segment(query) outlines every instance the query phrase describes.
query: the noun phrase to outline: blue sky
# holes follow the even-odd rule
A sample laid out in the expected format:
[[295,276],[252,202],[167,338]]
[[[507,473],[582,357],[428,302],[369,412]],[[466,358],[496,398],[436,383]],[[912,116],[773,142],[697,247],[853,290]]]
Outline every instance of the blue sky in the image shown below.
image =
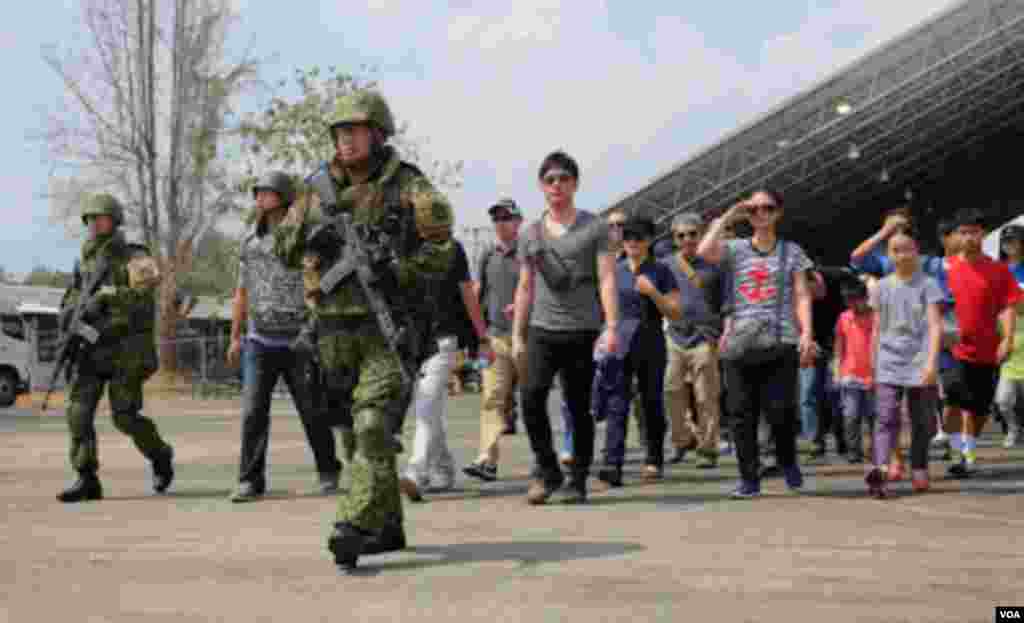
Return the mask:
[[[600,209],[803,88],[950,5],[950,0],[780,0],[776,2],[640,2],[569,0],[520,0],[514,3],[292,0],[285,2],[236,0],[240,17],[230,44],[235,53],[247,48],[267,60],[262,73],[267,80],[289,77],[293,68],[316,65],[358,68],[364,62],[381,67],[377,76],[398,118],[409,123],[412,135],[426,138],[431,156],[466,162],[464,188],[450,193],[459,227],[487,225],[486,207],[499,196],[514,196],[530,218],[543,209],[534,174],[540,159],[553,148],[565,148],[581,162],[580,208]],[[18,19],[3,20],[0,67],[10,93],[0,101],[0,175],[7,198],[0,235],[0,267],[22,274],[38,263],[69,268],[80,243],[68,238],[63,224],[51,222],[49,202],[41,198],[49,172],[43,149],[28,138],[61,103],[61,84],[41,59],[42,46],[55,43],[70,50],[83,43],[77,1],[40,0],[19,5]],[[266,94],[253,94],[243,101],[244,108],[256,109]]]

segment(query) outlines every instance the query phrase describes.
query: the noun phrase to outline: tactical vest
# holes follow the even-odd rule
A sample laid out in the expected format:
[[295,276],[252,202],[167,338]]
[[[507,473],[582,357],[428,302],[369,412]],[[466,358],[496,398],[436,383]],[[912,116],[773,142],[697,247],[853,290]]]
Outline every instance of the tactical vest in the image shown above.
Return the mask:
[[[336,181],[338,204],[332,212],[324,211],[325,217],[332,218],[343,212],[351,213],[353,226],[367,244],[382,245],[390,249],[394,257],[407,258],[415,252],[421,242],[415,226],[415,217],[412,207],[402,203],[403,185],[424,174],[414,166],[397,160],[384,164],[384,179],[342,188]],[[319,300],[315,310],[318,315],[365,315],[371,312],[357,282],[351,280],[341,284],[331,296]],[[386,293],[396,312],[411,312],[423,305],[431,294],[429,285],[423,282],[405,290]],[[307,291],[312,286],[319,287],[319,275],[330,269],[332,263],[321,263],[313,280],[306,279]]]

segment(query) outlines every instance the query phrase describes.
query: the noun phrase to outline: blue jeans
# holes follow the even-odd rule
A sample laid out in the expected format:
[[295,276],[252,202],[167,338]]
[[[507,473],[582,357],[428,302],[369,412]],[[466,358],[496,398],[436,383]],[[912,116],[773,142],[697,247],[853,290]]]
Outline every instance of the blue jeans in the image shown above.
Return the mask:
[[268,347],[257,341],[247,339],[243,348],[242,359],[243,379],[241,450],[239,482],[248,482],[261,489],[266,485],[266,456],[269,443],[270,413],[273,390],[279,378],[283,376],[291,395],[313,454],[318,473],[322,475],[336,475],[342,467],[337,457],[333,432],[323,418],[319,417],[314,406],[309,375],[309,360],[287,347]]
[[574,456],[574,433],[572,416],[567,403],[563,396],[560,402],[560,410],[563,432],[563,440],[562,451],[563,455]]
[[799,408],[801,428],[801,438],[808,440],[815,438],[817,433],[818,413],[819,408],[825,397],[825,379],[827,362],[823,356],[812,366],[799,369]]

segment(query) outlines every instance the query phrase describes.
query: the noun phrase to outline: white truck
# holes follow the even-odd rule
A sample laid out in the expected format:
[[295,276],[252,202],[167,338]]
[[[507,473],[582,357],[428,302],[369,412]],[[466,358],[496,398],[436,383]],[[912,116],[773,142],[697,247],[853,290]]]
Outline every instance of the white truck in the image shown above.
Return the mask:
[[[15,313],[0,314],[0,387],[0,408],[10,407],[15,403],[18,395],[34,390],[45,390],[55,364],[57,344],[59,336],[59,308],[35,303],[22,303],[17,306]],[[64,382],[62,377],[58,382],[58,388]]]

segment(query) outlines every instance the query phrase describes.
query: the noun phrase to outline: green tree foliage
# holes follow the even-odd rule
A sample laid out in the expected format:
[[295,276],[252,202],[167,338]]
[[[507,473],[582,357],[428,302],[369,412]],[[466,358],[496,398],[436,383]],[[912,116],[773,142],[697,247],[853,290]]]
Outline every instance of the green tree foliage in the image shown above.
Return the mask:
[[222,233],[218,230],[210,230],[197,246],[192,259],[190,271],[182,276],[179,284],[182,290],[194,296],[210,296],[222,300],[232,296],[237,280],[240,240]]
[[[268,169],[280,169],[301,177],[311,172],[323,161],[331,158],[334,152],[333,142],[326,124],[336,98],[347,93],[377,87],[376,81],[340,71],[337,67],[332,66],[324,70],[319,67],[295,70],[292,84],[287,80],[281,80],[277,85],[281,91],[293,86],[298,95],[294,97],[274,96],[264,111],[243,121],[241,128],[244,150],[248,159],[247,170],[249,188],[260,173]],[[458,188],[461,184],[463,162],[448,162],[430,158],[427,154],[427,139],[414,137],[409,133],[408,124],[398,118],[396,134],[391,140],[404,159],[417,165],[439,186],[445,188]],[[363,67],[363,73],[372,73],[371,69]]]

